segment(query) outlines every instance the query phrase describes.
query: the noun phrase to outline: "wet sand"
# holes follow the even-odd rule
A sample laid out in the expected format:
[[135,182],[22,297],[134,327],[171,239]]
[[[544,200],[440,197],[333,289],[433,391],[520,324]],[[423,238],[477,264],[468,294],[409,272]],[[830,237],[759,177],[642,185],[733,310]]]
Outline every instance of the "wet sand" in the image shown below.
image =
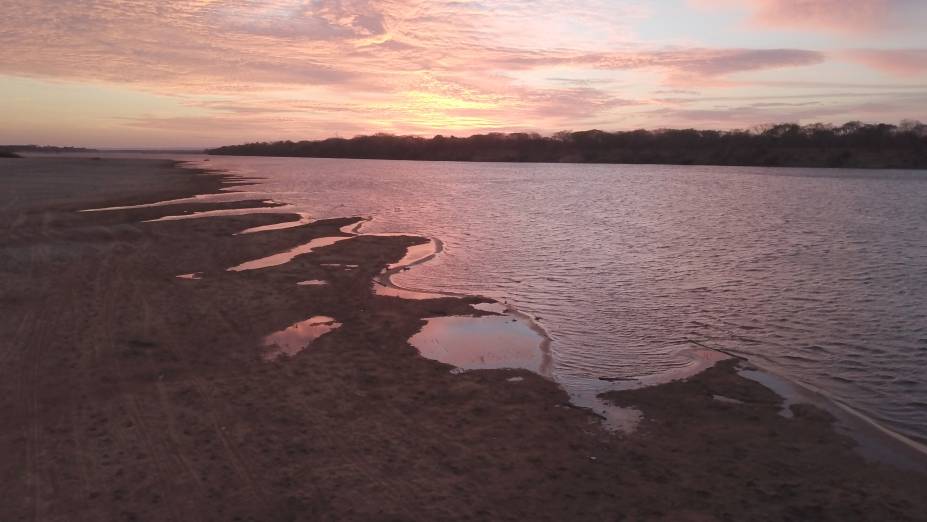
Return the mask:
[[[327,237],[339,236],[359,218],[321,220],[293,227],[239,235],[242,230],[293,221],[301,216],[273,212],[150,222],[166,215],[241,207],[241,203],[193,203],[89,213],[79,209],[147,203],[218,191],[224,186],[222,176],[172,168],[168,161],[0,159],[0,305],[0,450],[1,520],[925,520],[924,474],[862,459],[851,439],[836,432],[829,415],[812,405],[792,404],[792,418],[780,415],[783,400],[761,384],[736,374],[736,361],[725,361],[688,379],[643,389],[607,394],[608,401],[644,412],[638,430],[628,435],[604,431],[596,415],[574,406],[554,383],[526,370],[452,371],[454,367],[420,356],[407,341],[432,317],[490,314],[472,307],[480,298],[405,299],[373,293],[371,280],[425,239],[403,236],[359,236],[315,249],[277,266],[239,271],[227,269]],[[267,358],[266,338],[319,315],[340,324],[292,355]],[[298,285],[307,280],[326,281],[325,285]]]

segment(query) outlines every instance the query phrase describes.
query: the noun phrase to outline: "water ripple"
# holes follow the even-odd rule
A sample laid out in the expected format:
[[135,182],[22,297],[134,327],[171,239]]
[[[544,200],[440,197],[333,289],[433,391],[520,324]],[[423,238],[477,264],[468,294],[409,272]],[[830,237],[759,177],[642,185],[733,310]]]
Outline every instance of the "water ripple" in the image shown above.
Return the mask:
[[588,389],[598,377],[634,379],[668,372],[688,364],[683,352],[696,342],[742,354],[826,393],[903,433],[927,439],[927,310],[922,296],[927,295],[927,176],[918,172],[659,166],[442,163],[310,159],[213,157],[210,166],[265,179],[252,189],[319,219],[355,215],[375,216],[364,231],[409,233],[442,239],[445,255],[395,277],[396,283],[407,287],[480,294],[499,299],[537,318],[551,336],[555,378],[569,389]]

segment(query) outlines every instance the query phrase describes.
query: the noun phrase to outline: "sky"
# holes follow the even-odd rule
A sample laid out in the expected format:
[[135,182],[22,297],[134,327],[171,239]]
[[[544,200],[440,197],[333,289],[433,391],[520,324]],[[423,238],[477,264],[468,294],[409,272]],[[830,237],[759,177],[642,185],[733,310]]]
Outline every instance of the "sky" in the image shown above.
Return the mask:
[[548,134],[563,130],[661,128],[747,128],[772,122],[841,123],[852,120],[895,123],[903,119],[927,119],[927,0],[536,0],[532,1],[444,0],[188,0],[4,0],[0,28],[0,143],[29,143],[101,147],[195,147],[283,139],[301,140],[382,132],[428,136],[527,131]]

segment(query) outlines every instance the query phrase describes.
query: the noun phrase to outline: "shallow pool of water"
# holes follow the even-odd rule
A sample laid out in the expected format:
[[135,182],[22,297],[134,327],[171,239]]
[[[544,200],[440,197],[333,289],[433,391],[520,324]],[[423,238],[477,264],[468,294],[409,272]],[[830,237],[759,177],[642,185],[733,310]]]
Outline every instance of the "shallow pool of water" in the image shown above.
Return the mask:
[[422,355],[463,369],[523,368],[544,375],[550,375],[550,357],[540,348],[545,339],[526,322],[505,315],[476,317],[457,316],[430,318],[422,329],[410,339],[410,343],[417,348]]
[[282,265],[289,262],[299,255],[307,254],[319,248],[331,245],[344,240],[351,239],[352,236],[334,236],[326,237],[316,238],[306,243],[293,248],[264,257],[242,263],[233,267],[228,268],[229,271],[243,271],[267,268]]
[[341,324],[331,317],[325,316],[314,316],[299,322],[283,330],[274,333],[264,338],[264,350],[263,357],[268,360],[274,360],[282,356],[293,356],[306,348],[319,337],[341,326]]

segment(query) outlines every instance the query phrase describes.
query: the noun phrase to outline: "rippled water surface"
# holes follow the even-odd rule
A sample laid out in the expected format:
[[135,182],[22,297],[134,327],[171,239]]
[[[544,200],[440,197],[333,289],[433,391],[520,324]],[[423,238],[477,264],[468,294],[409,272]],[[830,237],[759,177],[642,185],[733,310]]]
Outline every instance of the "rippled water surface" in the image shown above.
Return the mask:
[[442,240],[445,251],[435,259],[393,278],[405,287],[480,294],[501,299],[537,319],[552,339],[553,376],[569,390],[619,388],[636,379],[676,371],[690,363],[695,342],[735,352],[795,380],[817,388],[901,432],[924,439],[927,428],[927,172],[602,165],[498,164],[273,158],[211,157],[207,166],[265,178],[247,196],[283,201],[314,218],[360,215],[373,217],[363,231],[416,233]]

